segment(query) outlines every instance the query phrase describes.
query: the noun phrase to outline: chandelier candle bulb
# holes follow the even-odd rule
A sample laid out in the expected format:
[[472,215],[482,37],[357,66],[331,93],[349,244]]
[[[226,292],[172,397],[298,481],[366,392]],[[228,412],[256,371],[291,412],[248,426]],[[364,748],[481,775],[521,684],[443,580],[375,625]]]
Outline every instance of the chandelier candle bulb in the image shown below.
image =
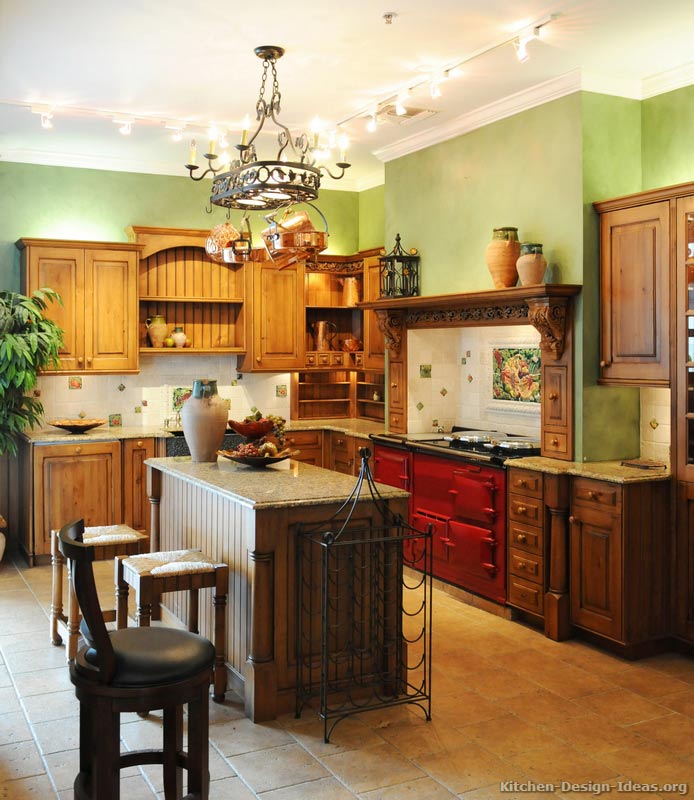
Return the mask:
[[245,115],[242,122],[242,130],[241,145],[245,147],[248,142],[248,136],[250,125],[250,119],[248,115]]
[[197,149],[196,140],[192,139],[190,143],[189,155],[189,159],[188,164],[191,166],[196,166],[197,158]]

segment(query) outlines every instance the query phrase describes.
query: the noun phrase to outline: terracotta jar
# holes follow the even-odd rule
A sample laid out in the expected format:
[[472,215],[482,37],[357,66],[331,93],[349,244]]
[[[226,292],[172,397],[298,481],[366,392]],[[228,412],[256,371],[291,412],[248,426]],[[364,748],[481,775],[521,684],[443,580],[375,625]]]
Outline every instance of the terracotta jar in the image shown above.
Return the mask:
[[520,254],[520,245],[517,234],[517,228],[511,227],[494,228],[492,241],[488,244],[485,253],[485,257],[494,285],[498,289],[512,287],[516,285],[518,278],[516,263]]
[[156,315],[146,319],[146,326],[149,339],[152,347],[160,348],[163,347],[163,342],[168,333],[168,327],[164,315]]
[[227,403],[217,394],[217,380],[199,379],[194,381],[191,395],[184,403],[181,412],[181,420],[184,436],[189,448],[193,462],[217,462],[217,450],[221,447],[227,426],[228,412]]
[[542,283],[547,264],[546,260],[543,254],[542,244],[538,243],[521,243],[521,254],[517,261],[516,265],[521,284],[522,286],[534,285]]

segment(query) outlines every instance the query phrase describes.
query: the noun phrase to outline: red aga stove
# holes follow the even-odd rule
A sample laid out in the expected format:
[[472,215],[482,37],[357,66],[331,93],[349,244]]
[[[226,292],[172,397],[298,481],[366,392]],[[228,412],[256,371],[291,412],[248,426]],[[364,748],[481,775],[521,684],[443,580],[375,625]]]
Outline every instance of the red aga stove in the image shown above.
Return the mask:
[[410,514],[413,525],[420,529],[433,526],[433,571],[435,576],[500,603],[506,602],[506,462],[509,458],[540,454],[539,443],[526,437],[512,436],[493,431],[475,431],[455,428],[452,434],[397,435],[387,434],[372,437],[376,443],[374,458],[376,479],[388,484],[401,486],[411,491]]

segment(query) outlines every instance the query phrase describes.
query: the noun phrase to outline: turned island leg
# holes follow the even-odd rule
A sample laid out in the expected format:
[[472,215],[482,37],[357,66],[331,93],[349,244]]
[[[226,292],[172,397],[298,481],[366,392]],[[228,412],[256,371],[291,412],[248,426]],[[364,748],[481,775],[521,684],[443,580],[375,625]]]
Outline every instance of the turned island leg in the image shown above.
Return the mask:
[[547,491],[545,502],[549,512],[550,530],[549,556],[550,560],[548,591],[545,596],[545,621],[544,630],[547,637],[560,642],[572,636],[572,628],[570,617],[570,603],[568,562],[569,554],[569,532],[568,521],[570,496],[569,491],[569,477],[565,475],[547,476],[546,487]]

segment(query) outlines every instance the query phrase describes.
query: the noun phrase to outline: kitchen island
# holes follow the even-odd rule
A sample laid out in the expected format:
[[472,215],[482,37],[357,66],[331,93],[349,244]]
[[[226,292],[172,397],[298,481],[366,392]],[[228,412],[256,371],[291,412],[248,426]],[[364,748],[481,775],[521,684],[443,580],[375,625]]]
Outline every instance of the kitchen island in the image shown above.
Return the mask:
[[[226,663],[231,687],[244,698],[246,715],[255,722],[269,720],[294,708],[296,675],[295,562],[297,533],[300,523],[318,523],[331,517],[354,489],[355,478],[290,459],[259,470],[220,458],[217,463],[193,463],[189,457],[147,459],[148,491],[152,507],[152,549],[169,550],[199,547],[214,559],[229,564],[229,588],[226,627]],[[380,524],[383,520],[366,489],[350,524],[359,525]],[[407,492],[380,484],[378,488],[391,510],[407,519]],[[164,610],[180,621],[187,619],[187,593],[174,593],[163,596]],[[205,596],[200,601],[200,633],[214,639],[212,598]]]

